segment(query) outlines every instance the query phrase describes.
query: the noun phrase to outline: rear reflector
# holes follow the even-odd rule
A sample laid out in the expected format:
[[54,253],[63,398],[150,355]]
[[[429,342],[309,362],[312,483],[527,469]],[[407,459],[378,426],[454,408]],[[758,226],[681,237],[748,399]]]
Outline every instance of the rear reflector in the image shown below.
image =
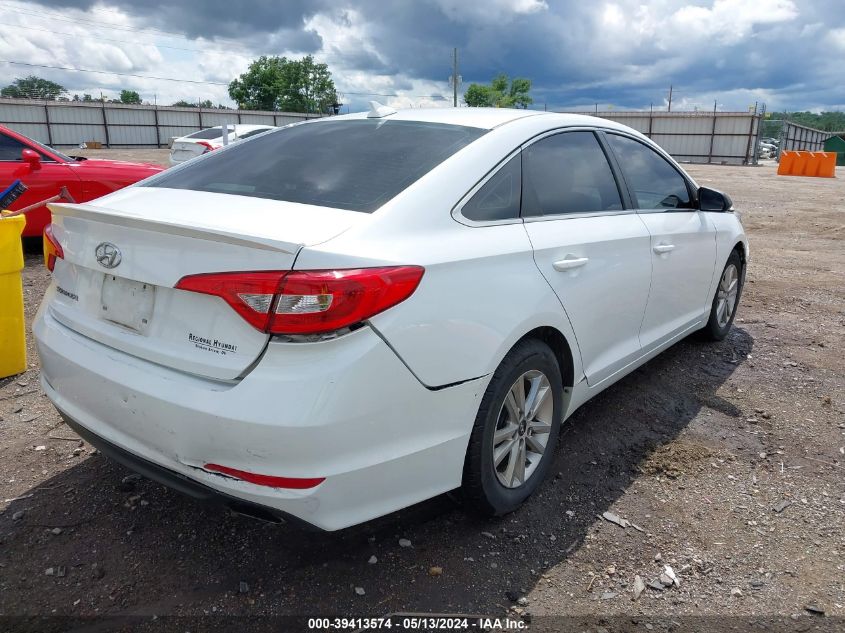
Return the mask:
[[215,472],[258,485],[275,488],[298,489],[307,489],[315,487],[324,481],[326,478],[295,478],[271,476],[252,473],[216,464],[204,464],[203,469],[208,471]]
[[49,271],[54,271],[55,263],[57,258],[64,258],[63,250],[54,233],[52,224],[48,224],[44,230],[42,244],[45,264]]
[[259,330],[274,334],[310,334],[330,332],[357,324],[405,300],[416,290],[425,270],[418,266],[397,266],[392,267],[307,271],[242,272],[201,274],[184,277],[176,284],[176,288],[221,297],[249,323]]

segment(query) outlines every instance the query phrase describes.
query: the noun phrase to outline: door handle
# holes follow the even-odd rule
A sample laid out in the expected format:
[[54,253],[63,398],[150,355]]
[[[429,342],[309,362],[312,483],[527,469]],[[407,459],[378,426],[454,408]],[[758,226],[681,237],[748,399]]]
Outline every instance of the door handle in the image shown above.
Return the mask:
[[567,256],[566,258],[554,262],[553,265],[554,269],[558,271],[565,271],[577,268],[585,265],[590,259],[586,257],[574,258],[576,257]]
[[662,243],[653,247],[653,251],[658,254],[662,254],[670,252],[676,248],[673,244],[668,244]]

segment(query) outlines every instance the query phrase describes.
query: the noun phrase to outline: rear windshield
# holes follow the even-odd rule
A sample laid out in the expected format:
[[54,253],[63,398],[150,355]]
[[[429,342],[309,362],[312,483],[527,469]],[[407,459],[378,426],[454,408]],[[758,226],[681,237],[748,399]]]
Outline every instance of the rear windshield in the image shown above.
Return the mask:
[[[204,139],[206,140],[210,139],[221,138],[223,134],[222,131],[222,127],[218,127],[214,128],[208,128],[186,136],[185,138],[198,139]],[[228,126],[227,128],[229,132],[234,131],[234,126]]]
[[372,212],[459,150],[480,137],[486,131],[478,128],[422,122],[360,119],[299,124],[263,134],[175,170],[166,172],[145,182],[145,186],[225,193],[337,208],[361,212]]

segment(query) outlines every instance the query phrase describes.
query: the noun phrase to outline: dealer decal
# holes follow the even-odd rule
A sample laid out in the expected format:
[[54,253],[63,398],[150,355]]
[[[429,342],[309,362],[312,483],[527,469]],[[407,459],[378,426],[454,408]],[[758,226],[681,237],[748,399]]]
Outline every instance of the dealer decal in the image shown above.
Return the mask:
[[196,348],[202,350],[224,355],[231,353],[237,353],[237,345],[225,342],[218,339],[201,336],[188,332],[188,340],[193,343]]

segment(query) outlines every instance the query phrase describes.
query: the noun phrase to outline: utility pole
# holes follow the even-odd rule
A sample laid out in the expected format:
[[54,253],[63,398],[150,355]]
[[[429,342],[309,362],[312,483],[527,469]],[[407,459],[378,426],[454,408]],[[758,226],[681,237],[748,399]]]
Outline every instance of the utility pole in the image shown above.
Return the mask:
[[459,82],[458,73],[458,49],[454,47],[453,52],[453,72],[452,76],[453,94],[453,107],[458,108],[458,80]]
[[671,112],[672,98],[673,87],[670,83],[669,95],[668,100],[668,112]]

